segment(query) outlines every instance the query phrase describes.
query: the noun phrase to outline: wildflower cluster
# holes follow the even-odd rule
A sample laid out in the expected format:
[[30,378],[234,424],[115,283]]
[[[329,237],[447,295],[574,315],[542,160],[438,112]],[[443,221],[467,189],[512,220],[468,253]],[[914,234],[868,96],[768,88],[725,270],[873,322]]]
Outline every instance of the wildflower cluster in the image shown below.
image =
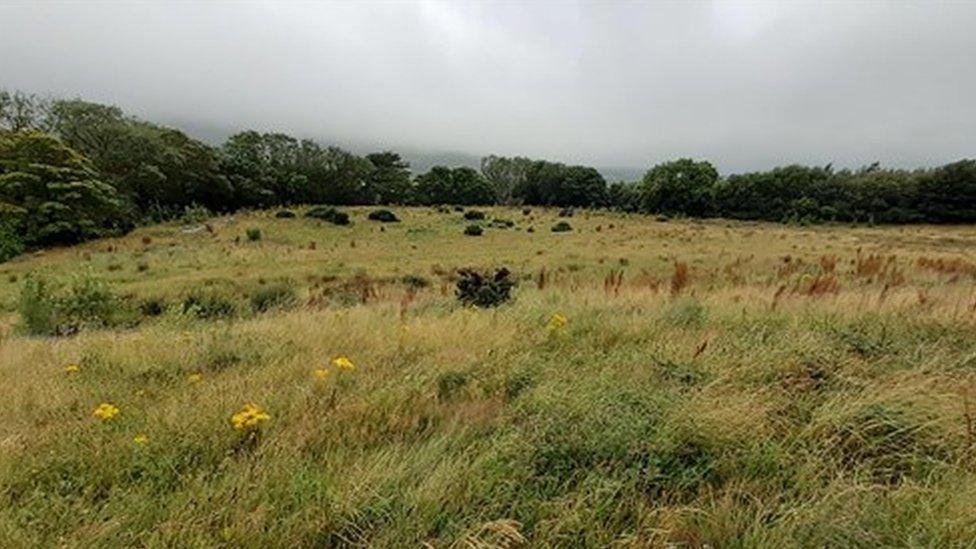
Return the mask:
[[232,424],[235,429],[244,431],[248,431],[256,429],[263,423],[270,420],[271,416],[259,407],[253,404],[246,404],[242,410],[234,414],[231,419]]
[[81,369],[79,365],[75,363],[71,363],[67,365],[66,365],[64,369],[65,372],[69,374],[79,373]]
[[332,360],[332,365],[340,370],[351,371],[355,369],[355,366],[352,361],[348,358],[344,356],[338,356]]
[[547,323],[547,330],[551,333],[558,333],[562,331],[568,323],[568,319],[563,315],[559,313],[554,313]]
[[112,419],[117,416],[120,412],[119,408],[109,403],[101,403],[93,412],[93,416],[103,421],[107,421]]

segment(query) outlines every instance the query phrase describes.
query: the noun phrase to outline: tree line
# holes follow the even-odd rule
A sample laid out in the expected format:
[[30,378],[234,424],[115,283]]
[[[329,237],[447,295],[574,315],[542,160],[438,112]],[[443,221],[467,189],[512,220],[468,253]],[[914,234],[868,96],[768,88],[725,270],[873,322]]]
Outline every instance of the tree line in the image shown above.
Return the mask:
[[412,174],[408,163],[397,152],[385,151],[364,155],[279,133],[239,132],[217,147],[206,144],[180,131],[128,116],[118,107],[79,100],[48,99],[0,89],[0,257],[11,257],[25,248],[72,243],[129,230],[139,224],[178,217],[188,208],[201,206],[215,212],[303,204],[488,205],[495,204],[598,208],[666,215],[783,221],[908,222],[961,223],[976,221],[976,160],[964,160],[932,169],[906,170],[885,169],[875,164],[854,171],[796,165],[722,177],[710,162],[683,158],[654,165],[640,181],[607,183],[596,168],[520,157],[483,157],[480,168],[436,166],[422,174]]

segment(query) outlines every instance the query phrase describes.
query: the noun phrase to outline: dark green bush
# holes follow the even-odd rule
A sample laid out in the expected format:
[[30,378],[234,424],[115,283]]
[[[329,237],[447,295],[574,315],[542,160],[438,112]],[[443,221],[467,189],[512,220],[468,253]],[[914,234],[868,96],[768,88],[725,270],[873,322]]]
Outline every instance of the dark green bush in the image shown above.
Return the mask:
[[485,213],[481,211],[475,210],[467,210],[463,215],[464,219],[469,220],[481,220],[485,219]]
[[561,221],[552,226],[551,231],[554,232],[567,232],[572,230],[571,225],[565,221]]
[[21,238],[13,228],[6,224],[0,224],[0,263],[4,262],[23,253],[25,249],[24,243]]
[[295,218],[296,216],[295,212],[288,210],[281,210],[276,213],[274,217],[281,219],[286,219]]
[[139,311],[144,316],[153,317],[162,315],[166,309],[166,303],[162,298],[151,297],[143,300],[139,305]]
[[470,236],[480,236],[484,233],[482,227],[476,224],[471,224],[466,227],[463,234]]
[[350,225],[350,218],[348,214],[340,211],[333,207],[321,206],[317,206],[310,209],[305,215],[307,217],[324,220],[337,225]]
[[262,236],[261,230],[257,228],[247,228],[246,231],[247,240],[252,241],[257,241],[261,240]]
[[495,227],[502,228],[511,228],[516,224],[512,221],[507,219],[496,219],[498,218],[492,220],[491,225]]
[[510,293],[515,284],[511,277],[511,272],[504,267],[496,270],[494,274],[482,273],[472,269],[462,269],[458,271],[458,279],[456,285],[456,296],[463,304],[486,308],[497,306],[511,299]]
[[369,220],[378,221],[386,223],[394,222],[398,222],[400,221],[393,212],[385,209],[378,209],[380,210],[375,210],[369,213],[368,218]]
[[559,211],[558,214],[559,217],[572,217],[574,214],[574,210],[571,208],[564,208]]
[[254,312],[265,312],[272,309],[284,309],[292,307],[297,301],[296,293],[292,285],[281,283],[258,288],[251,296],[251,304]]

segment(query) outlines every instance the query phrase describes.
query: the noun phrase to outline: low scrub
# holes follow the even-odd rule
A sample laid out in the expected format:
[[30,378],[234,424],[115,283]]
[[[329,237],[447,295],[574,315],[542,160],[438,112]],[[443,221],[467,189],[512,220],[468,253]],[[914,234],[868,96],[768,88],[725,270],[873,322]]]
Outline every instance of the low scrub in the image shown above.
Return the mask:
[[273,309],[286,309],[292,307],[297,301],[297,296],[293,286],[286,283],[278,283],[259,288],[251,296],[251,305],[254,312],[259,313],[266,312]]
[[399,219],[392,211],[384,209],[379,209],[370,212],[368,216],[369,220],[377,221],[385,223],[391,223],[401,221]]
[[560,221],[552,226],[551,231],[554,232],[567,232],[572,231],[572,226],[568,222],[564,221]]
[[105,282],[90,275],[78,275],[66,284],[58,284],[37,276],[28,276],[21,290],[18,306],[23,328],[26,332],[33,335],[70,335],[86,328],[98,328],[115,325],[122,322],[124,315],[118,299]]
[[457,299],[466,305],[485,308],[498,306],[510,300],[511,296],[511,291],[515,284],[510,271],[504,267],[496,270],[493,274],[489,272],[481,272],[471,269],[463,269],[458,271],[458,276],[456,293]]
[[333,207],[317,206],[310,209],[305,215],[306,217],[323,220],[338,225],[350,225],[350,218],[348,214],[340,211]]

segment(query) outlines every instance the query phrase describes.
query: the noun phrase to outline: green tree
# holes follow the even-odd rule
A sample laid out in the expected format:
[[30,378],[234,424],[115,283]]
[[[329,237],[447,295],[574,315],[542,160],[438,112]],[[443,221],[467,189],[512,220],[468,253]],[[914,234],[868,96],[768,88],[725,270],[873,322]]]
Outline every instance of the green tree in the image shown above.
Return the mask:
[[718,172],[711,163],[684,158],[657,165],[647,172],[643,179],[643,207],[645,211],[674,214],[678,213],[701,217],[709,214],[713,189],[718,179]]
[[409,202],[411,191],[411,181],[409,167],[409,163],[403,160],[398,153],[390,151],[367,154],[366,159],[371,163],[372,169],[367,178],[365,194],[369,202],[379,204],[405,204]]
[[122,224],[121,204],[114,187],[100,180],[96,172],[85,158],[55,137],[37,132],[0,132],[0,210],[3,216],[3,223],[16,228],[27,245],[70,244],[112,233]]
[[509,158],[494,155],[490,155],[481,159],[481,172],[492,188],[495,195],[495,201],[500,204],[509,205],[515,202],[515,192],[525,181],[532,163],[530,159],[522,157]]
[[976,160],[969,159],[951,163],[920,175],[918,182],[919,203],[918,210],[928,221],[940,223],[964,223],[976,221]]

